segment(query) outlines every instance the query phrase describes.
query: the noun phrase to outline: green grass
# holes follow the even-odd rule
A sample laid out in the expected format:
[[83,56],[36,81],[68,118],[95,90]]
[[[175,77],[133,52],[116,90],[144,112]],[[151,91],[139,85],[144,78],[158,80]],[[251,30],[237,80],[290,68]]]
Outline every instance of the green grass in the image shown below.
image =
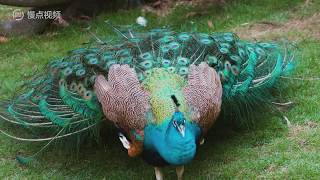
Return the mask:
[[[205,145],[201,147],[195,160],[190,164],[186,166],[185,179],[318,179],[320,175],[320,116],[318,111],[320,104],[320,81],[285,80],[289,82],[284,97],[296,103],[295,107],[285,114],[291,122],[290,128],[285,124],[280,117],[262,117],[258,124],[250,130],[221,127],[212,129],[206,141]],[[49,150],[28,168],[18,165],[14,158],[16,154],[31,154],[39,149],[41,144],[28,144],[15,141],[0,135],[0,179],[6,178],[13,179],[116,179],[153,179],[153,169],[138,158],[130,159],[111,130],[108,134],[107,141],[103,146],[83,149],[77,158]],[[52,30],[42,36],[16,38],[12,38],[8,43],[0,44],[0,91],[1,97],[8,97],[22,83],[24,79],[40,71],[44,64],[55,57],[61,57],[69,50],[80,46],[91,38],[83,29],[90,25],[92,31],[100,36],[115,36],[103,21],[107,19],[116,24],[130,24],[135,22],[135,18],[142,14],[138,10],[120,11],[101,15],[88,25],[75,24],[64,29]],[[236,0],[224,8],[207,8],[208,13],[202,16],[191,17],[187,18],[186,14],[193,11],[200,11],[195,7],[179,7],[168,17],[160,18],[150,14],[145,15],[149,21],[149,28],[170,25],[176,30],[187,30],[191,28],[187,25],[190,20],[196,22],[198,31],[208,32],[213,31],[207,25],[207,20],[212,20],[214,24],[214,31],[228,31],[245,23],[251,23],[265,21],[284,23],[293,18],[308,18],[320,9],[320,3],[315,1],[310,6],[303,6],[304,1],[296,0],[258,0],[246,1]],[[320,41],[312,38],[301,38],[297,43],[299,50],[299,62],[293,75],[305,77],[320,76],[319,48]],[[172,167],[168,167],[164,171],[167,179],[175,179],[175,172]],[[11,12],[0,5],[0,18]],[[300,35],[299,32],[289,30],[285,35]]]

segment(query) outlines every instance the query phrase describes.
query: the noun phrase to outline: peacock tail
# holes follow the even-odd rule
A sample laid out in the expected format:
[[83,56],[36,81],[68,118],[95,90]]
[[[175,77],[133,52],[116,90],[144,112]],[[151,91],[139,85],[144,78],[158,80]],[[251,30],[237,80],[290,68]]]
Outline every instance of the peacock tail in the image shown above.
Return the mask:
[[[237,117],[241,117],[258,104],[260,106],[264,103],[270,102],[270,97],[265,95],[266,91],[273,87],[280,76],[292,68],[294,56],[294,52],[288,43],[281,44],[274,42],[251,42],[240,40],[235,33],[214,33],[210,34],[195,32],[174,32],[167,28],[154,29],[144,33],[134,32],[134,28],[128,27],[124,28],[111,26],[120,35],[117,41],[103,41],[99,39],[97,43],[69,51],[67,56],[59,59],[52,60],[46,67],[43,74],[38,75],[27,82],[23,88],[23,94],[1,103],[0,112],[0,120],[17,127],[28,129],[28,137],[22,137],[7,132],[0,127],[2,133],[12,138],[23,141],[52,141],[75,135],[87,133],[95,137],[99,135],[98,130],[102,121],[105,117],[94,86],[97,77],[102,75],[108,79],[109,71],[115,64],[126,65],[130,66],[134,71],[145,92],[151,94],[150,103],[157,108],[154,115],[159,122],[176,107],[170,99],[162,99],[163,95],[173,93],[184,88],[187,84],[190,68],[205,63],[214,68],[220,78],[223,91],[222,96],[222,110]],[[186,111],[186,102],[182,94],[176,93],[176,96],[181,104],[182,111]],[[126,126],[126,123],[134,124],[138,128],[144,125],[141,121],[128,122],[121,122],[120,125]],[[161,109],[161,103],[172,103],[171,109],[167,110]],[[118,89],[119,94],[131,87],[123,87]],[[115,107],[127,105],[125,104],[115,104]],[[169,88],[162,85],[166,83],[170,84]]]

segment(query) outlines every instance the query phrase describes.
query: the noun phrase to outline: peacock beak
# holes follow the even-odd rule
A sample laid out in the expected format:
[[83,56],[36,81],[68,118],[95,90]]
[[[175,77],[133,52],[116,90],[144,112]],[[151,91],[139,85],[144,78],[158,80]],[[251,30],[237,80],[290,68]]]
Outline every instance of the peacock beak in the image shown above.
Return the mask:
[[185,125],[182,125],[182,124],[178,126],[178,129],[182,137],[185,137]]

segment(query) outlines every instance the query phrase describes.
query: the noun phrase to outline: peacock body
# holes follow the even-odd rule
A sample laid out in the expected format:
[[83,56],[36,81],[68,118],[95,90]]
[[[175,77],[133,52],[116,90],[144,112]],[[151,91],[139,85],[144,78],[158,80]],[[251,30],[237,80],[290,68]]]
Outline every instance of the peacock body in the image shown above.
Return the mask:
[[[21,127],[28,130],[30,137],[19,137],[0,129],[3,134],[15,139],[25,141],[48,141],[63,140],[70,136],[88,137],[92,135],[99,136],[97,130],[104,119],[112,121],[117,128],[121,129],[124,134],[120,139],[128,150],[129,156],[136,156],[140,154],[148,162],[156,167],[167,164],[176,165],[183,165],[191,161],[195,156],[197,147],[202,139],[214,123],[221,111],[236,116],[242,117],[256,105],[269,104],[273,96],[266,96],[265,92],[274,87],[278,78],[292,68],[293,53],[286,46],[271,42],[249,42],[241,40],[233,33],[215,33],[209,34],[194,32],[175,32],[165,28],[156,29],[143,33],[134,33],[132,28],[124,29],[113,27],[120,37],[116,42],[106,42],[99,40],[96,44],[70,51],[66,57],[54,60],[48,64],[44,73],[37,76],[27,82],[23,88],[23,93],[9,101],[3,101],[0,111],[0,120],[17,127]],[[28,158],[17,157],[20,162],[28,162]]]

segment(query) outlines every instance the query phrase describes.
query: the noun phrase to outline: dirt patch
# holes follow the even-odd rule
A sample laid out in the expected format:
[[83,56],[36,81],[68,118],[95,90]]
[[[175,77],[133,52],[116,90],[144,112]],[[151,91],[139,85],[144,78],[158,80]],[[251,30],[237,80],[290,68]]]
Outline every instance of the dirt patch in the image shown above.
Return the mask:
[[176,7],[181,6],[193,6],[193,7],[197,6],[204,10],[200,12],[190,12],[185,15],[186,18],[196,16],[207,14],[208,9],[207,8],[212,6],[213,5],[222,6],[226,4],[226,0],[178,0],[174,1],[168,0],[159,0],[152,3],[150,3],[146,5],[142,8],[142,12],[150,12],[155,14],[158,16],[166,16],[172,12]]
[[290,139],[296,139],[299,143],[302,147],[303,146],[309,143],[308,142],[302,138],[302,134],[309,132],[313,129],[317,128],[318,127],[318,123],[311,121],[309,121],[309,120],[302,124],[299,124],[291,126],[289,130],[288,137]]
[[297,125],[294,126],[289,129],[288,137],[291,138],[297,137],[300,133],[306,131],[307,129],[305,126]]
[[292,141],[302,149],[305,151],[311,151],[313,148],[308,139],[306,136],[306,134],[311,133],[313,129],[317,128],[318,124],[315,122],[310,121],[306,121],[305,123],[300,125],[296,125],[292,126],[289,130],[288,136],[288,140]]
[[233,32],[237,33],[241,38],[253,40],[257,39],[258,40],[271,39],[275,40],[280,38],[285,37],[291,40],[299,41],[300,40],[313,38],[320,41],[320,13],[317,13],[312,16],[307,18],[301,19],[296,18],[288,21],[288,22],[281,24],[280,23],[266,22],[246,23],[239,27],[233,29]]
[[293,139],[297,140],[300,146],[304,146],[308,144],[308,141],[302,138],[302,134],[307,133],[311,131],[313,130],[311,129],[316,129],[318,127],[318,123],[317,123],[313,121],[309,121],[309,120],[305,122],[306,123],[294,125],[289,129],[288,137],[289,139]]
[[310,130],[318,127],[318,124],[315,122],[311,121],[307,121],[303,124],[299,125],[295,125],[290,128],[288,136],[291,138],[299,137],[300,134],[307,131],[311,131]]

